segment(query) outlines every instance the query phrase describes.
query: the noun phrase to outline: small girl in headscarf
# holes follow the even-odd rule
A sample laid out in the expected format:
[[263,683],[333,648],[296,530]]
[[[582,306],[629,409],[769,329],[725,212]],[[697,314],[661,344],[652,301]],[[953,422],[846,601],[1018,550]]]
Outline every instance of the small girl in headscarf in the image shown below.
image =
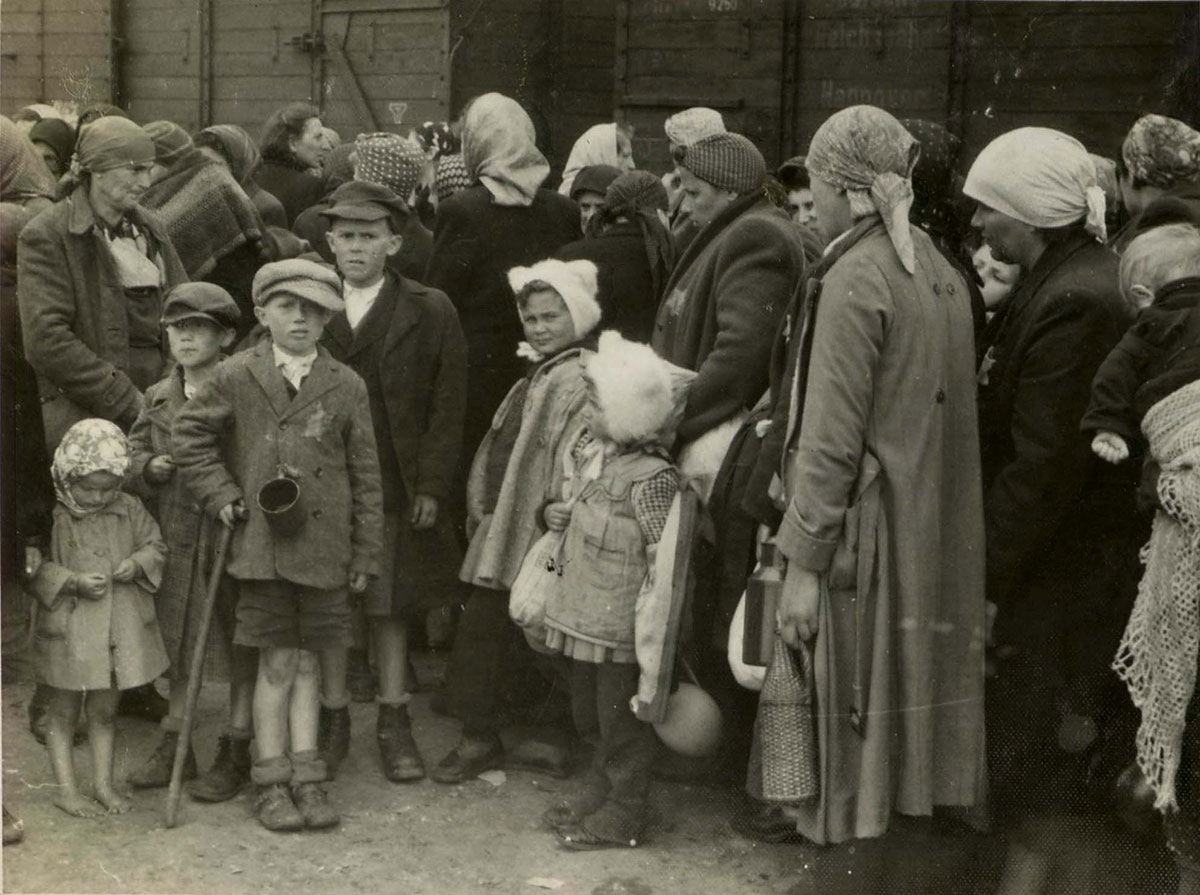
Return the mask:
[[[153,596],[161,579],[167,553],[158,525],[135,497],[121,491],[130,463],[129,446],[114,423],[93,418],[80,421],[67,430],[55,453],[51,471],[58,502],[54,509],[49,559],[38,570],[29,587],[41,604],[35,626],[34,645],[39,681],[52,688],[46,744],[59,791],[54,804],[70,815],[84,817],[129,811],[131,802],[113,786],[114,722],[120,692],[151,682],[167,669],[168,661],[156,619]],[[73,760],[73,736],[81,705],[86,698],[94,777],[94,800],[78,791]]]

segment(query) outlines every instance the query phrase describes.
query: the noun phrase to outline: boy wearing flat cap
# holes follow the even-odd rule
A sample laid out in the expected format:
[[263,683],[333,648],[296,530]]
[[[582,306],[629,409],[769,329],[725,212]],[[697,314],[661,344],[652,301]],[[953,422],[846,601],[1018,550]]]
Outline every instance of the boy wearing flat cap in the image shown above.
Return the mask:
[[[466,343],[454,307],[443,293],[398,275],[387,267],[388,258],[399,251],[409,209],[393,191],[379,184],[352,181],[333,192],[331,207],[321,212],[330,222],[328,241],[341,271],[344,310],[333,315],[322,341],[331,355],[350,366],[366,383],[382,476],[384,531],[380,575],[369,584],[362,603],[375,648],[379,674],[377,736],[384,776],[395,782],[419,780],[426,774],[412,735],[405,682],[408,623],[420,611],[456,596],[459,549],[445,509],[461,444],[466,388]],[[349,710],[322,707],[322,729],[328,731],[329,762],[342,759],[349,737]]]
[[[147,502],[161,528],[169,553],[155,603],[157,616],[171,664],[169,711],[162,723],[162,739],[147,761],[128,776],[130,784],[138,788],[166,787],[169,782],[186,699],[188,669],[192,659],[206,587],[215,563],[217,524],[214,514],[204,514],[176,472],[170,433],[175,419],[196,391],[213,376],[232,341],[241,314],[231,295],[219,286],[199,281],[176,285],[166,296],[162,320],[176,366],[166,377],[146,390],[144,406],[129,434],[133,477],[139,489],[151,495]],[[208,679],[229,679],[231,686],[230,725],[221,739],[214,768],[199,784],[221,780],[222,800],[233,796],[249,778],[252,701],[256,658],[251,650],[233,647],[235,590],[226,586],[219,592],[214,614],[216,623],[204,666]],[[189,750],[184,769],[185,779],[197,777],[195,755]]]
[[[239,587],[235,643],[260,649],[253,716],[257,755],[250,776],[259,787],[258,820],[270,830],[329,827],[340,821],[322,786],[327,770],[317,751],[319,653],[344,649],[349,642],[349,592],[361,593],[378,570],[382,514],[380,476],[366,386],[354,372],[316,345],[330,316],[343,308],[337,276],[324,266],[301,258],[267,264],[255,276],[252,292],[256,315],[271,337],[224,362],[179,413],[173,429],[174,461],[196,499],[234,532],[227,572]],[[292,493],[289,501],[276,503],[271,498],[280,491]]]

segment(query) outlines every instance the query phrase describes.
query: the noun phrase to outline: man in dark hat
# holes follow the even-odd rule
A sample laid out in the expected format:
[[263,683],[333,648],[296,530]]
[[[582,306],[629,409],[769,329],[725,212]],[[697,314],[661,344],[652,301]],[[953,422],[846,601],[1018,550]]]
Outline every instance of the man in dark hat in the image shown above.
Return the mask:
[[[341,274],[344,309],[331,318],[322,342],[332,355],[359,374],[366,381],[383,482],[384,538],[380,575],[369,586],[362,604],[379,663],[377,737],[385,777],[395,782],[419,780],[426,774],[423,763],[412,737],[405,680],[408,624],[416,613],[452,599],[456,593],[459,551],[445,506],[450,491],[461,446],[466,387],[466,345],[456,312],[446,295],[395,273],[386,262],[401,249],[410,212],[406,204],[385,185],[355,181],[339,187],[331,196],[331,206],[320,213],[329,220],[328,240]],[[322,706],[321,724],[331,769],[344,757],[349,743],[349,711],[343,706]]]

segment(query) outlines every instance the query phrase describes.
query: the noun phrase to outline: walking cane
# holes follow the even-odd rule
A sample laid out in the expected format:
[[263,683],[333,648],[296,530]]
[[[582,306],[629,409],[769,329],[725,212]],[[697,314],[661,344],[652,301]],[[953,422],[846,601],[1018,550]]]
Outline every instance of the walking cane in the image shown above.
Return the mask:
[[205,596],[198,635],[190,667],[183,718],[175,754],[166,805],[166,828],[173,828],[176,823],[182,787],[182,781],[185,759],[189,749],[194,713],[199,693],[210,625],[217,593],[221,583],[226,557],[233,532],[231,528],[221,525],[220,529],[217,552]]

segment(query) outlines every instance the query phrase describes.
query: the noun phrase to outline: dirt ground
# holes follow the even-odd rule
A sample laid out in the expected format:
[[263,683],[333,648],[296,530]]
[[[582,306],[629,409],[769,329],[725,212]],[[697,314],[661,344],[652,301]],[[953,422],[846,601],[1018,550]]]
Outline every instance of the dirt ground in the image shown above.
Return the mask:
[[[479,779],[454,787],[424,781],[409,785],[388,784],[379,773],[374,742],[374,706],[354,704],[352,750],[330,791],[344,816],[339,829],[324,833],[272,834],[253,821],[250,791],[223,805],[201,805],[184,798],[177,828],[164,828],[165,790],[136,793],[133,813],[94,820],[69,819],[52,805],[53,785],[45,753],[28,732],[26,708],[33,684],[6,680],[3,689],[3,801],[25,823],[25,842],[3,849],[3,891],[103,893],[396,893],[402,895],[674,895],[853,893],[979,893],[991,891],[1000,848],[993,840],[963,832],[934,835],[924,828],[900,835],[882,851],[861,845],[821,851],[798,845],[763,845],[741,838],[728,828],[736,793],[708,786],[658,782],[653,793],[657,819],[642,848],[579,854],[562,850],[538,819],[555,795],[569,791],[574,783],[513,770],[499,786]],[[1162,849],[1140,850],[1106,830],[1080,827],[1070,832],[1053,892],[1095,895],[1148,895],[1171,891]],[[412,705],[416,739],[430,765],[456,741],[458,722],[431,713],[428,693],[420,693]],[[122,718],[118,734],[117,779],[148,756],[158,738],[155,724]],[[221,688],[205,687],[199,710],[196,749],[202,768],[210,763],[224,708]],[[424,655],[419,666],[423,680],[440,673],[440,660]],[[87,746],[76,751],[83,781],[91,779]]]

